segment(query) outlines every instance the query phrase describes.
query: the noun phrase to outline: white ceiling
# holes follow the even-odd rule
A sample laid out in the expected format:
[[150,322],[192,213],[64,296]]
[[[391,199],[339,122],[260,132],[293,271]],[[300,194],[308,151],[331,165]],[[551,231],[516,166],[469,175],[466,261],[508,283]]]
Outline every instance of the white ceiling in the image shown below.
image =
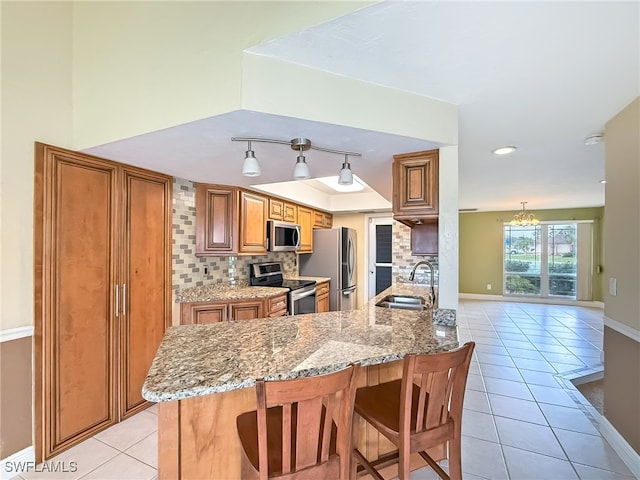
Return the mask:
[[[248,51],[453,103],[459,107],[459,209],[517,210],[521,201],[528,201],[528,210],[604,205],[604,145],[584,146],[585,136],[604,131],[605,123],[640,94],[640,2],[463,2],[386,1],[323,24],[257,45]],[[253,112],[239,111],[92,148],[85,151],[197,181],[249,185],[290,180],[296,154],[285,146],[254,143],[253,148],[263,164],[263,176],[251,179],[241,176],[240,170],[246,144],[228,141],[231,136],[255,136],[287,139],[304,136],[321,146],[362,152],[364,157],[351,159],[353,171],[383,196],[391,200],[390,158],[395,154],[438,147],[421,140]],[[307,154],[313,178],[337,174],[343,158],[313,150]],[[518,152],[502,157],[493,156],[489,150],[501,145],[517,145]]]

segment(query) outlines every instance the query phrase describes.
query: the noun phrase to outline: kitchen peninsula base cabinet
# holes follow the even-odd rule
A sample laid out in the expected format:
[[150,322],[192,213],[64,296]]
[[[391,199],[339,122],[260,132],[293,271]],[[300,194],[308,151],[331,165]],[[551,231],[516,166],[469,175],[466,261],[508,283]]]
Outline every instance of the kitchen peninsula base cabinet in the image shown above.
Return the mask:
[[[142,389],[143,396],[150,401],[158,402],[159,478],[164,480],[187,479],[241,479],[241,450],[236,427],[237,415],[256,409],[255,381],[261,377],[267,380],[282,380],[325,375],[351,364],[358,364],[356,386],[367,386],[402,378],[403,357],[408,353],[425,354],[448,351],[460,346],[456,327],[434,323],[433,312],[379,307],[375,304],[388,295],[404,295],[417,296],[427,300],[430,293],[429,286],[400,283],[392,285],[357,310],[291,315],[275,319],[265,318],[239,322],[222,322],[205,325],[185,325],[169,327],[157,352]],[[393,450],[392,444],[361,419],[356,419],[354,430],[354,443],[371,461]],[[429,451],[433,458],[444,459],[444,449],[442,445]],[[182,299],[208,291],[195,286],[193,291],[184,292]],[[390,466],[384,477],[389,478],[397,474],[397,466]],[[425,466],[419,454],[415,460],[416,466]],[[239,289],[234,294],[243,294],[245,290]],[[217,300],[213,291],[210,300]]]
[[[158,476],[159,480],[194,479],[223,479],[228,480],[241,479],[241,459],[242,451],[236,428],[236,417],[242,413],[256,409],[255,388],[251,387],[226,392],[174,401],[160,402],[158,406]],[[373,460],[383,454],[394,450],[394,446],[374,429],[359,418],[354,429],[357,447],[369,459]],[[361,368],[358,373],[358,386],[372,385],[402,377],[402,362],[393,362]],[[433,458],[440,459],[445,458],[444,445],[428,451]],[[386,479],[397,475],[397,466],[392,466],[380,471]],[[417,453],[412,459],[412,469],[423,467],[425,463]]]

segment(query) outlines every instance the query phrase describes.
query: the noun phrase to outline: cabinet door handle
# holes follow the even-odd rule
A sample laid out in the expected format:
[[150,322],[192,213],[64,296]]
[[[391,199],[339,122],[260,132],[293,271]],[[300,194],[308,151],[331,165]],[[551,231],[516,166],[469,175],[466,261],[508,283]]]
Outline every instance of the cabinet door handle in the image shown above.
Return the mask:
[[126,284],[123,284],[122,288],[123,292],[122,294],[123,298],[122,313],[123,316],[126,316]]
[[116,283],[115,288],[115,317],[118,317],[119,305],[119,287]]

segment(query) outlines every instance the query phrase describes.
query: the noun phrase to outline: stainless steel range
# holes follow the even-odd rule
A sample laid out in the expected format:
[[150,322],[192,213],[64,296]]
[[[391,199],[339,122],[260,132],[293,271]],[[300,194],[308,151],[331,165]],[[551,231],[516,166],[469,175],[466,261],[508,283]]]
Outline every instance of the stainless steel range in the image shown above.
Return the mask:
[[250,286],[276,287],[285,288],[290,289],[287,298],[287,313],[291,315],[316,312],[316,282],[312,280],[300,280],[284,279],[284,274],[282,268],[282,264],[278,262],[273,262],[269,263],[258,263],[250,265]]

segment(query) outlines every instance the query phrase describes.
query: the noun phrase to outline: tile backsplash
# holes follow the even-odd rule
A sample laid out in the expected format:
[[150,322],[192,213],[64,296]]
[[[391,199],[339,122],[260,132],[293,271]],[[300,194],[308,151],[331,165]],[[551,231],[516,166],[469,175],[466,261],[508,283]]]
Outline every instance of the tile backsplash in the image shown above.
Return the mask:
[[[392,272],[393,279],[403,278],[407,280],[413,267],[418,261],[427,260],[435,266],[434,283],[438,284],[438,256],[414,255],[411,254],[411,229],[407,226],[399,222],[394,220],[392,228],[392,259],[393,263]],[[430,275],[427,267],[421,267],[417,270],[415,280],[419,283],[429,283],[430,279]]]
[[270,252],[266,255],[254,256],[210,257],[199,257],[195,256],[196,237],[195,216],[195,184],[190,181],[174,177],[173,193],[172,285],[174,296],[182,288],[219,283],[239,283],[249,281],[249,264],[274,261],[282,263],[286,274],[297,274],[298,270],[296,253],[287,252]]

